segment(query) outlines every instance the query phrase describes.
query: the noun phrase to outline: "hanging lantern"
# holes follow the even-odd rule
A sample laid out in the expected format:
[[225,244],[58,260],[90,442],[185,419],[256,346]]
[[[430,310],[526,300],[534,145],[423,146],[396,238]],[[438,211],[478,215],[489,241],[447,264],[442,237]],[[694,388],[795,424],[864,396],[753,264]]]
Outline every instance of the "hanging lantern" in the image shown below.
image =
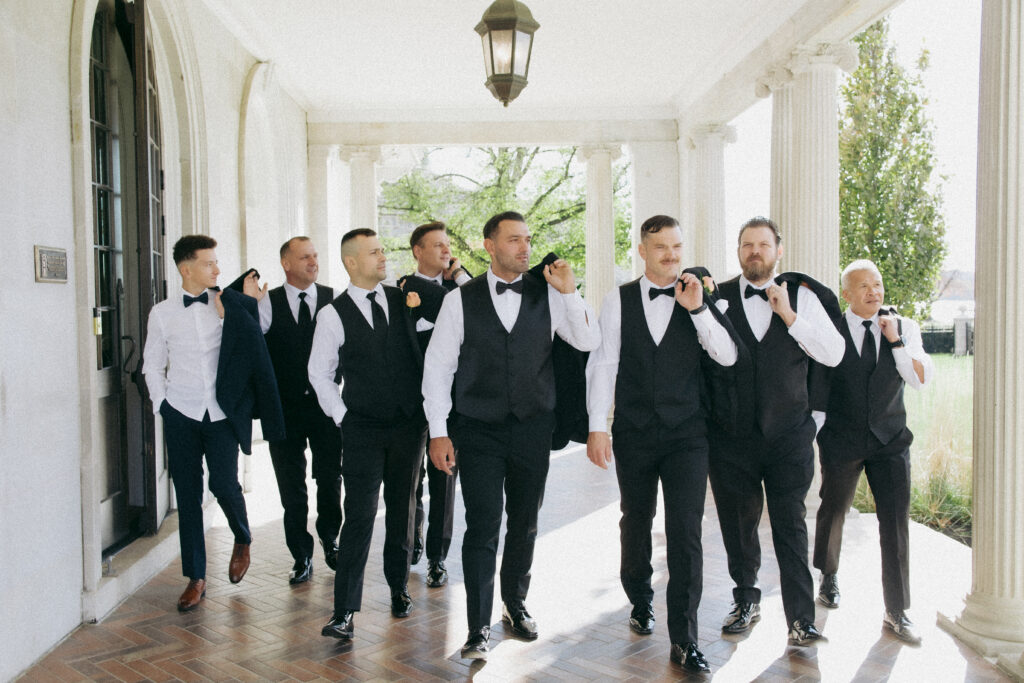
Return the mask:
[[495,97],[507,107],[509,102],[515,99],[526,85],[532,49],[533,34],[539,27],[526,5],[518,0],[495,0],[485,12],[480,22],[475,29],[482,39],[486,74],[487,78],[485,84]]

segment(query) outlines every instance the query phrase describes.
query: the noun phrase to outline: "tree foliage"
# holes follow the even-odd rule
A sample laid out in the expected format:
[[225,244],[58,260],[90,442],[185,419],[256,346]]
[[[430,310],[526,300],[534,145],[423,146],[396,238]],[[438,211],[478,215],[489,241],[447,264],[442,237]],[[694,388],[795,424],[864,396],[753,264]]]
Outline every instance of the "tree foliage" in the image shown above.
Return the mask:
[[[523,214],[532,233],[534,263],[552,250],[572,265],[578,283],[583,283],[585,272],[585,228],[586,186],[576,148],[503,147],[470,149],[459,171],[440,172],[430,156],[440,150],[427,150],[420,165],[393,183],[383,183],[380,206],[381,212],[394,214],[411,225],[437,220],[446,222],[454,254],[474,274],[483,273],[490,261],[483,247],[482,227],[488,218],[503,211],[514,210]],[[615,249],[622,266],[629,259],[631,219],[625,192],[627,165],[621,164],[613,172],[615,199]],[[410,251],[407,241],[395,239],[387,246],[393,251]]]
[[909,73],[896,61],[895,48],[890,44],[887,21],[878,21],[855,38],[861,63],[841,89],[844,108],[840,121],[840,173],[841,259],[844,264],[863,257],[874,261],[882,274],[887,302],[896,306],[904,314],[919,318],[927,315],[938,284],[940,268],[946,255],[945,224],[942,207],[941,177],[934,173],[935,159],[931,122],[924,111],[927,104],[920,75],[928,66],[928,52],[922,50],[915,73]]

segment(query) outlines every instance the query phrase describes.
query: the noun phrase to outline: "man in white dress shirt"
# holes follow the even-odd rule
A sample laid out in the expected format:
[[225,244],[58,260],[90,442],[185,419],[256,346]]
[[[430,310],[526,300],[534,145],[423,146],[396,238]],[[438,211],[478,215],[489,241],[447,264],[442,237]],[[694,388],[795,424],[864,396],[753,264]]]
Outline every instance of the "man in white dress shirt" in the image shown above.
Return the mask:
[[[701,282],[692,272],[681,275],[682,232],[675,218],[659,215],[647,219],[641,226],[638,251],[645,264],[645,275],[609,293],[602,304],[600,323],[602,345],[590,356],[587,368],[587,400],[590,423],[586,454],[594,464],[606,470],[614,452],[620,495],[621,583],[633,607],[629,621],[630,629],[641,635],[651,634],[654,626],[651,530],[656,511],[659,479],[665,506],[665,528],[668,570],[667,609],[672,660],[694,673],[709,673],[707,661],[698,648],[697,613],[701,597],[703,571],[701,529],[707,483],[708,451],[702,365],[705,356],[726,367],[736,362],[736,344],[705,302]],[[608,437],[607,417],[614,402],[614,442]]]
[[[334,589],[334,612],[321,635],[348,640],[354,636],[353,615],[361,609],[363,581],[382,482],[386,509],[383,570],[391,592],[391,610],[394,617],[408,617],[413,605],[407,589],[412,543],[415,482],[426,434],[420,390],[422,358],[404,296],[400,289],[381,285],[386,276],[386,256],[375,231],[357,228],[343,235],[341,246],[342,260],[350,278],[350,287],[318,314],[308,366],[309,378],[322,408],[341,428],[343,446],[342,469],[345,500]],[[340,372],[341,392],[336,381]]]
[[[555,392],[551,342],[556,333],[579,350],[590,351],[600,344],[600,332],[592,313],[577,292],[571,267],[562,259],[544,268],[544,281],[528,273],[531,236],[523,216],[514,211],[494,215],[484,226],[484,246],[492,260],[488,270],[445,297],[427,353],[422,386],[430,436],[430,459],[438,469],[451,474],[456,463],[456,447],[466,513],[466,530],[461,551],[467,595],[468,638],[462,650],[463,658],[487,658],[494,592],[494,576],[504,497],[507,493],[508,522],[500,577],[504,624],[512,635],[529,640],[537,638],[536,624],[525,607],[537,529],[537,520],[547,474],[554,424]],[[454,440],[448,433],[448,419],[453,406],[452,387],[455,393]]]
[[724,633],[746,632],[760,617],[760,592],[756,581],[761,559],[757,529],[766,497],[779,573],[790,644],[806,646],[824,638],[815,625],[813,580],[810,574],[804,500],[813,476],[813,442],[816,426],[811,414],[807,374],[812,359],[831,368],[839,363],[843,353],[843,339],[815,293],[808,287],[775,278],[775,266],[783,251],[780,231],[772,220],[758,216],[741,226],[737,243],[742,276],[719,284],[718,291],[728,305],[726,314],[739,338],[736,420],[709,431],[709,474],[733,582],[734,607],[721,626]]
[[817,601],[830,608],[838,607],[840,597],[837,577],[844,519],[851,504],[861,472],[865,472],[876,504],[882,559],[882,579],[885,610],[883,625],[900,639],[915,644],[921,640],[905,611],[910,605],[909,582],[909,555],[910,445],[914,437],[907,427],[903,395],[905,384],[918,389],[931,379],[934,365],[923,347],[918,324],[883,307],[885,289],[878,269],[870,260],[855,260],[843,270],[841,296],[848,302],[843,333],[846,351],[842,361],[832,372],[828,406],[823,427],[817,436],[822,467],[821,506],[818,510],[813,565],[823,572]]

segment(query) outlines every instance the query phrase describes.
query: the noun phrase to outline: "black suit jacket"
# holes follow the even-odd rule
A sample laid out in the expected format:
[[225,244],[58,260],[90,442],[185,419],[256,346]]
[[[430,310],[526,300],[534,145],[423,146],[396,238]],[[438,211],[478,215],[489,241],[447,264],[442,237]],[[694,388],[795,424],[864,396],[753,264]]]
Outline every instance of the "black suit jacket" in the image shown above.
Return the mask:
[[251,455],[252,419],[260,419],[264,438],[268,441],[279,441],[285,438],[284,420],[274,372],[259,323],[256,299],[229,288],[222,291],[221,300],[225,311],[216,380],[216,398],[235,434],[243,453]]
[[[438,285],[434,280],[428,280],[413,273],[402,277],[397,282],[397,286],[405,293],[416,292],[420,299],[420,305],[414,308],[406,307],[412,319],[414,324],[421,319],[435,323],[445,296],[458,287],[453,280],[444,280],[445,285]],[[433,332],[433,328],[422,331],[417,331],[416,335],[422,352],[425,353]]]

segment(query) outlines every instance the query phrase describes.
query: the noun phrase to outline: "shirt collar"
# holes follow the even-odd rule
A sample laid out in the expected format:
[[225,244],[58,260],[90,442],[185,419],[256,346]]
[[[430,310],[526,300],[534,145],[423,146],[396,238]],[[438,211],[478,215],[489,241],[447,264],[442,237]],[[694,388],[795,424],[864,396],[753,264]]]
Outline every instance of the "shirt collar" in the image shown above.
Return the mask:
[[[184,297],[196,298],[192,294],[180,287],[180,295],[177,300],[180,306],[184,307]],[[207,293],[208,297],[208,303],[212,303],[215,293],[208,289],[206,289],[197,296],[202,296],[203,293]]]
[[874,326],[877,326],[878,322],[878,313],[874,314],[871,318],[865,319],[854,313],[850,309],[846,309],[845,316],[851,328],[859,325],[862,326],[864,321],[867,320],[871,321]]
[[[492,269],[489,266],[486,273],[487,275],[487,279],[491,290],[496,290],[496,285],[498,281],[505,282],[495,275]],[[508,283],[509,284],[516,282],[522,279],[523,275],[519,274],[515,279]]]
[[415,273],[415,277],[416,276],[425,280],[434,282],[437,284],[442,285],[443,273],[440,273],[436,276],[431,276],[424,274],[418,270]]
[[350,296],[357,295],[360,298],[365,299],[371,291],[377,292],[376,301],[381,302],[384,298],[384,292],[382,283],[378,283],[372,290],[367,290],[349,283],[348,289]]
[[[647,278],[646,274],[640,275],[639,281],[642,293],[647,293],[651,289],[666,289],[667,287],[656,285],[651,281]],[[673,285],[668,285],[668,287],[674,287],[674,283]]]
[[774,275],[762,285],[756,285],[750,282],[742,273],[739,277],[739,286],[741,294],[744,294],[747,285],[760,290],[767,289],[774,281],[775,275]]
[[285,282],[284,287],[287,293],[293,298],[298,298],[298,295],[303,292],[307,294],[307,298],[316,298],[316,284],[315,282],[304,290],[301,290],[287,282]]

